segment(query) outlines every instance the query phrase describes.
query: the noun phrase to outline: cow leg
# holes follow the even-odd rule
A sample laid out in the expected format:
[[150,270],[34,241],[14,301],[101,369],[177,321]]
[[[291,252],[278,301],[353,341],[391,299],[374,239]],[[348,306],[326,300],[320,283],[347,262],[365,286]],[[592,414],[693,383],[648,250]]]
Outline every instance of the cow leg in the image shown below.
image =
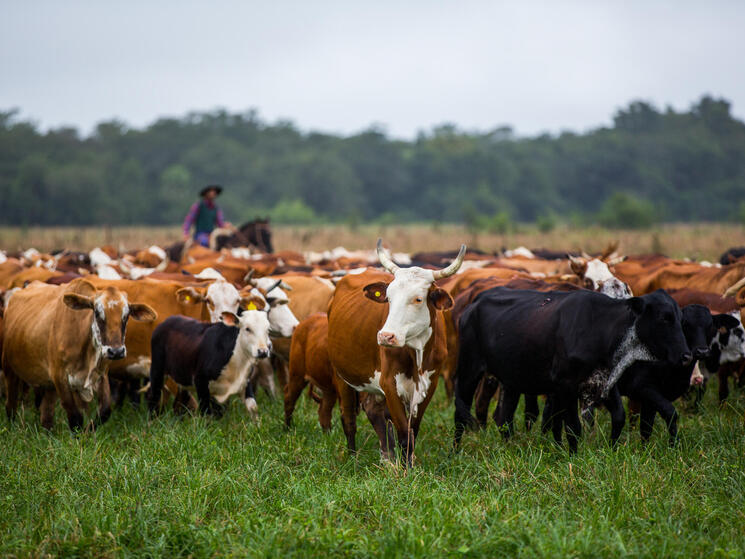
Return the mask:
[[245,388],[244,395],[244,403],[250,418],[254,420],[258,418],[258,410],[254,391],[252,382],[248,380]]
[[142,400],[140,390],[142,382],[140,378],[131,378],[126,381],[125,385],[127,389],[126,394],[128,397],[131,404],[135,409],[139,409]]
[[189,391],[183,388],[179,389],[174,399],[173,408],[174,414],[178,415],[182,415],[190,411],[195,411],[194,407],[190,407],[190,403],[193,402],[193,398]]
[[329,432],[331,428],[331,421],[333,409],[337,399],[336,390],[328,389],[323,391],[321,402],[318,409],[319,424],[320,424],[324,432]]
[[538,400],[538,395],[534,394],[524,394],[525,409],[524,414],[524,422],[527,433],[529,432],[536,421],[539,413]]
[[108,375],[105,375],[100,379],[98,389],[98,410],[96,418],[92,425],[94,429],[103,424],[110,418],[111,412],[111,396],[110,385],[108,381]]
[[[494,395],[499,387],[499,382],[497,378],[491,375],[487,374],[482,379],[477,388],[475,396],[475,415],[480,427],[485,428],[487,420],[489,406]],[[501,402],[501,395],[497,408],[498,409]],[[495,409],[495,421],[497,412]]]
[[277,379],[279,382],[280,389],[283,390],[287,383],[289,378],[289,371],[288,362],[282,357],[272,353],[271,362],[276,373]]
[[514,416],[520,397],[520,393],[512,389],[508,389],[503,384],[500,393],[500,398],[497,417],[495,418],[497,425],[505,440],[511,437],[514,433]]
[[41,423],[42,427],[48,430],[52,430],[54,423],[54,413],[57,394],[54,387],[48,387],[44,388],[38,388],[37,391],[41,392],[40,412],[41,418]]
[[669,443],[672,447],[677,439],[677,432],[678,414],[673,404],[655,390],[651,389],[646,389],[643,394],[644,399],[649,403],[654,410],[660,414],[668,428],[669,438]]
[[270,361],[266,359],[261,359],[254,365],[255,369],[255,375],[251,375],[251,377],[258,385],[262,387],[266,394],[272,399],[276,399],[276,386],[274,380],[274,371]]
[[199,406],[199,411],[204,415],[211,415],[216,411],[214,406],[212,397],[209,391],[209,380],[203,376],[198,376],[195,380],[195,385]]
[[[83,414],[77,403],[75,395],[66,381],[55,381],[55,387],[62,406],[67,414],[68,421],[68,425],[71,431],[76,432],[80,431],[83,425]],[[51,375],[53,379],[58,379],[62,377],[61,373]]]
[[34,390],[34,405],[37,410],[39,410],[42,402],[43,397],[45,393],[45,389],[41,387],[35,387]]
[[643,442],[647,442],[649,439],[652,433],[656,410],[652,403],[645,400],[641,404],[640,427],[640,435]]
[[381,458],[392,462],[395,458],[395,447],[396,441],[393,431],[391,427],[390,416],[387,411],[386,406],[385,399],[376,395],[368,394],[362,398],[361,404],[379,439],[379,445]]
[[341,417],[342,427],[347,440],[347,447],[350,452],[356,452],[356,424],[358,409],[358,395],[357,391],[343,381],[337,383],[337,388],[339,392]]
[[479,336],[471,324],[461,330],[460,335],[456,374],[455,378],[454,449],[458,449],[461,440],[466,426],[472,426],[475,422],[470,411],[473,400],[474,393],[485,372],[485,362],[479,351]]
[[159,411],[163,387],[165,380],[166,357],[165,348],[160,344],[152,343],[152,354],[150,368],[150,386],[147,395],[148,408],[150,413]]
[[15,417],[18,404],[18,398],[20,386],[20,380],[10,368],[6,368],[4,372],[6,392],[6,415],[11,422]]
[[641,405],[639,401],[632,398],[628,398],[628,403],[629,425],[631,430],[635,429],[638,424],[641,410]]
[[615,447],[621,434],[625,421],[625,412],[621,396],[618,388],[614,386],[608,398],[603,402],[610,414],[611,418],[611,445]]
[[720,366],[718,373],[719,384],[718,393],[720,405],[721,405],[725,402],[729,395],[729,378],[731,371],[729,364],[725,366]]
[[576,453],[578,444],[578,439],[581,435],[581,424],[578,413],[578,400],[577,395],[569,390],[565,389],[557,393],[557,404],[559,408],[559,412],[562,416],[569,449],[570,453]]
[[297,371],[291,366],[289,379],[284,388],[284,403],[285,423],[287,427],[291,426],[293,413],[298,399],[308,383],[304,375],[304,371]]
[[[397,391],[396,383],[392,374],[388,373],[384,370],[381,375],[381,387],[385,395],[386,402],[397,436],[398,441],[406,467],[411,467],[413,464],[415,445],[415,435],[410,425],[404,405]],[[420,415],[424,410],[419,410]]]

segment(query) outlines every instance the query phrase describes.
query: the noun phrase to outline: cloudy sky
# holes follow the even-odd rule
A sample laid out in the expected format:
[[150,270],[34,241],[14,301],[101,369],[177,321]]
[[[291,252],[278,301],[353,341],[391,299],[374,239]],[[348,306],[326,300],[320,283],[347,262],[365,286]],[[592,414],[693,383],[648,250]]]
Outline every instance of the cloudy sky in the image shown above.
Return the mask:
[[378,123],[394,136],[408,138],[439,123],[452,122],[463,128],[485,130],[509,123],[522,135],[571,130],[580,131],[610,123],[613,112],[635,98],[685,110],[705,92],[731,100],[735,115],[745,118],[745,2],[737,1],[500,2],[496,1],[296,1],[290,2],[204,1],[0,1],[0,111],[15,107],[45,128],[71,124],[87,132],[100,120],[118,118],[133,126],[143,126],[162,116],[223,107],[236,112],[255,107],[265,120],[290,119],[302,128],[349,134]]

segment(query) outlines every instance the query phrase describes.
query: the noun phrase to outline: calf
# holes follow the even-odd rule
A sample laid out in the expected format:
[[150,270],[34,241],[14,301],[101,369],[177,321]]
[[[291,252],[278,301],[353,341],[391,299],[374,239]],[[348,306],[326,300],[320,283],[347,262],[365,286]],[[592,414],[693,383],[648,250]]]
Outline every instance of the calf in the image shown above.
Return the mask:
[[124,343],[128,317],[138,321],[152,322],[158,315],[146,304],[129,303],[125,293],[111,286],[99,290],[86,280],[77,279],[65,286],[55,286],[37,283],[15,293],[9,302],[5,314],[5,331],[2,363],[6,378],[7,397],[6,410],[9,418],[13,418],[16,410],[19,382],[24,381],[37,389],[37,393],[41,393],[41,423],[44,428],[52,428],[55,399],[58,395],[67,414],[70,429],[75,430],[82,426],[85,406],[97,391],[99,400],[98,423],[106,421],[110,413],[110,395],[107,374],[110,361],[124,358],[127,354]]
[[[695,361],[686,365],[661,362],[635,362],[625,371],[618,382],[619,393],[640,403],[641,413],[640,433],[643,440],[647,440],[651,433],[655,416],[658,412],[667,425],[671,446],[675,442],[677,435],[677,425],[678,415],[672,403],[688,391],[692,381],[700,383],[702,379],[694,374]],[[714,337],[739,326],[739,320],[727,314],[711,315],[710,311],[702,305],[695,304],[684,307],[682,311],[681,324],[686,341],[695,359],[705,359],[711,355],[710,347]]]
[[[624,370],[635,361],[663,359],[675,363],[688,363],[692,358],[680,326],[680,309],[664,291],[623,300],[612,299],[602,294],[586,291],[544,293],[497,287],[480,294],[464,313],[459,323],[460,341],[456,380],[455,443],[457,448],[466,425],[474,423],[470,410],[476,388],[486,371],[506,386],[505,395],[550,393],[555,395],[558,420],[554,420],[554,438],[561,440],[561,421],[565,424],[570,451],[575,452],[581,428],[577,411],[579,397],[590,404],[607,398]],[[618,437],[625,421],[623,409],[611,409],[614,439]],[[505,416],[512,417],[517,401],[515,396],[503,402]]]
[[[269,323],[262,299],[254,296],[240,317],[230,312],[223,312],[220,323],[203,322],[181,316],[170,317],[157,327],[153,333],[151,347],[150,387],[148,391],[148,402],[151,412],[158,407],[165,376],[169,375],[182,387],[195,386],[201,413],[221,415],[223,403],[233,394],[245,390],[245,404],[250,414],[255,415],[256,405],[248,378],[249,373],[256,360],[268,357],[271,346],[269,338]],[[178,400],[183,401],[183,390]]]

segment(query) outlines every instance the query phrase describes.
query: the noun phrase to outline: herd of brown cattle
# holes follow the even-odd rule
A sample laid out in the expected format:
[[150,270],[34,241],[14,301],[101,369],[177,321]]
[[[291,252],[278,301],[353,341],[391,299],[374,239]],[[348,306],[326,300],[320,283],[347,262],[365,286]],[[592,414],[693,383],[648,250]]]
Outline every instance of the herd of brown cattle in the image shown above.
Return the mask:
[[[447,395],[452,396],[458,347],[457,320],[479,293],[496,286],[543,291],[589,289],[620,298],[666,289],[680,306],[700,303],[715,313],[739,314],[745,303],[745,262],[733,257],[724,265],[675,260],[661,255],[618,256],[616,245],[597,255],[543,255],[522,248],[496,256],[463,249],[458,253],[387,254],[379,242],[377,250],[351,252],[339,249],[325,253],[303,254],[291,251],[263,254],[235,248],[218,252],[198,246],[187,247],[172,261],[173,253],[155,246],[122,254],[110,246],[88,252],[63,251],[53,255],[30,250],[13,254],[0,253],[0,345],[7,416],[12,419],[28,388],[33,388],[43,427],[52,428],[58,396],[72,429],[86,428],[82,419],[92,400],[97,397],[97,412],[87,428],[92,428],[109,418],[113,404],[128,395],[138,400],[149,375],[152,332],[170,316],[180,315],[207,322],[219,322],[224,312],[240,314],[250,300],[262,299],[269,318],[272,354],[253,367],[250,381],[273,393],[275,377],[284,391],[286,423],[289,427],[297,400],[307,385],[317,404],[320,426],[329,431],[333,407],[339,400],[342,424],[350,451],[355,449],[356,417],[364,409],[379,437],[382,456],[393,459],[397,440],[407,465],[413,462],[414,444],[423,415],[442,375]],[[740,358],[719,368],[720,399],[727,398],[730,375],[743,383],[745,360]],[[195,410],[193,397],[174,401]],[[169,390],[176,396],[180,388],[171,379]]]

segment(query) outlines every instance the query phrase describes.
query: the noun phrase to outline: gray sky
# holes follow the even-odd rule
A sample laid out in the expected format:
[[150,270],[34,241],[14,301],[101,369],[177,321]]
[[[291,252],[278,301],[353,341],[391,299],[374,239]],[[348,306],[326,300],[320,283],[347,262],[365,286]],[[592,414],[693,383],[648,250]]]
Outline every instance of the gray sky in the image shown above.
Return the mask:
[[704,93],[728,98],[738,118],[745,116],[745,2],[629,1],[610,2],[384,1],[371,2],[304,0],[299,2],[79,1],[0,0],[0,111],[14,107],[43,126],[75,125],[87,133],[96,122],[117,117],[132,126],[144,126],[160,116],[180,116],[189,111],[224,107],[233,112],[256,108],[264,120],[290,119],[302,128],[352,134],[376,122],[393,136],[409,138],[437,123],[452,122],[463,128],[485,130],[510,123],[520,135],[587,129],[610,123],[612,114],[633,99],[647,99],[662,108],[686,109]]

